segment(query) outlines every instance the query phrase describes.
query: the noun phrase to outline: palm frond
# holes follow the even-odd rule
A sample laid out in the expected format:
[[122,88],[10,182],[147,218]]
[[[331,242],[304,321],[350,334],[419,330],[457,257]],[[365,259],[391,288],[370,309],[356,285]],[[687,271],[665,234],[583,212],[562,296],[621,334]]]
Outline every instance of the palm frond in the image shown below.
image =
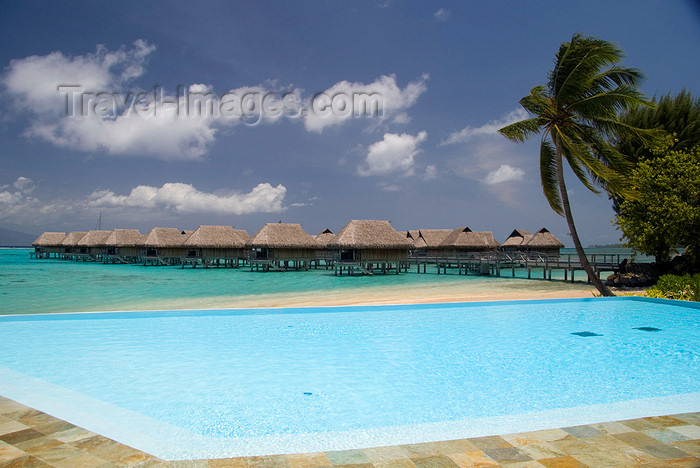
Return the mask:
[[635,140],[645,145],[651,145],[656,141],[665,138],[668,134],[662,129],[651,128],[647,129],[636,127],[618,119],[617,117],[611,118],[600,117],[589,120],[590,125],[603,137],[609,140],[615,140],[622,138]]
[[542,86],[536,86],[531,89],[529,95],[522,98],[519,102],[529,113],[544,118],[554,116],[556,111],[549,97],[546,93],[546,89]]
[[[617,159],[616,152],[610,145],[602,145],[596,150],[589,145],[572,141],[565,134],[562,138],[562,143],[566,150],[564,154],[567,160],[581,182],[594,192],[600,192],[590,186],[591,179],[604,190],[613,195],[623,195],[629,192],[630,186],[626,171],[616,170],[624,165],[623,161]],[[585,166],[586,171],[582,170],[581,165]]]
[[577,178],[591,191],[597,194],[601,193],[593,186],[590,180],[586,165],[582,164],[582,160],[590,154],[590,147],[580,140],[575,134],[570,135],[558,130],[557,134],[562,144],[563,154]]
[[627,85],[622,85],[612,90],[599,93],[585,97],[569,104],[568,109],[582,118],[586,119],[599,117],[616,118],[619,112],[645,105],[649,102],[644,95],[635,88]]
[[612,43],[593,37],[587,37],[577,34],[572,38],[571,42],[562,44],[555,65],[556,74],[551,75],[555,78],[550,80],[549,86],[550,94],[562,105],[566,105],[587,94],[594,79],[604,67],[613,65],[622,59],[622,51]]
[[538,118],[530,118],[505,126],[497,131],[512,141],[523,142],[533,135],[540,133],[540,126],[538,122]]
[[615,66],[603,71],[593,78],[590,86],[591,90],[609,90],[623,85],[634,86],[636,85],[644,79],[643,73],[639,70],[635,68],[628,68]]
[[554,147],[546,138],[546,134],[542,137],[540,152],[540,172],[542,188],[545,196],[552,209],[559,215],[564,216],[564,212],[558,184],[556,155]]

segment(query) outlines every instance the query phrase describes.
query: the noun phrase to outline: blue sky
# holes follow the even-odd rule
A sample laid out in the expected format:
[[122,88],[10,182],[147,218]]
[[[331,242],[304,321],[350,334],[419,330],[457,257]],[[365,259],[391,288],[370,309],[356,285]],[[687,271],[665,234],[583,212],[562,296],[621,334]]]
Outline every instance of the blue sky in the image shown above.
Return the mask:
[[[388,219],[396,229],[469,227],[474,230],[491,230],[501,242],[514,227],[536,230],[545,225],[569,246],[566,222],[550,210],[539,185],[538,140],[517,145],[494,133],[499,126],[525,116],[517,103],[534,86],[545,83],[558,46],[578,31],[612,41],[626,51],[625,65],[640,68],[647,76],[641,90],[651,96],[677,92],[685,88],[697,95],[700,90],[700,8],[690,1],[580,2],[414,2],[390,0],[359,2],[88,2],[4,2],[0,25],[0,227],[31,233],[94,229],[101,213],[103,228],[137,228],[144,232],[155,226],[191,229],[201,224],[227,224],[255,232],[266,222],[298,222],[312,235],[327,227],[336,232],[350,219]],[[614,215],[607,197],[593,195],[569,176],[569,186],[575,219],[584,245],[616,242],[620,236],[610,221]],[[348,96],[381,96],[381,115],[363,113]],[[185,112],[185,96],[209,96],[210,113]]]

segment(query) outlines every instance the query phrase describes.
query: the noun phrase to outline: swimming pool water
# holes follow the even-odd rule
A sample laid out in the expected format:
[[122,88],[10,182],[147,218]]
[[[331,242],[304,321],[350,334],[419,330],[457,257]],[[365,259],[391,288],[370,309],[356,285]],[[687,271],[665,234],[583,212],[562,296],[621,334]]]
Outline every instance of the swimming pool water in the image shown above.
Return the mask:
[[[700,410],[700,309],[686,304],[626,298],[601,299],[262,310],[140,312],[14,316],[0,316],[0,394],[31,405],[73,407],[98,419],[132,421],[138,434],[125,439],[158,440],[145,448],[164,458],[191,458],[324,450],[360,443],[367,445],[418,442],[454,434],[430,426],[445,428],[452,422],[502,420],[525,414],[550,414],[554,410],[620,404],[635,400],[670,398]],[[22,401],[22,394],[32,394],[29,402]],[[38,391],[45,384],[48,396]],[[69,414],[56,414],[72,422]],[[65,400],[58,398],[67,388]]]

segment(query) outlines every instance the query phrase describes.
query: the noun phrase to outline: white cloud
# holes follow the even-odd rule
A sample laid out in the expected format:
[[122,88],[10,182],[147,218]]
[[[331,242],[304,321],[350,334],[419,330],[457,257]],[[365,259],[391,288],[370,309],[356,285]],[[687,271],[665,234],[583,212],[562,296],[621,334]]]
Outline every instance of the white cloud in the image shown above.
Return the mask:
[[383,181],[380,181],[377,185],[380,189],[389,192],[396,192],[401,190],[400,186],[396,184],[390,184]]
[[31,196],[31,193],[34,189],[34,183],[31,179],[21,176],[16,179],[16,181],[11,184],[0,186],[0,220],[7,221],[14,223],[26,221],[34,222],[45,217],[51,217],[55,209],[60,209],[65,205],[63,201],[58,199],[49,204],[45,204],[35,197]]
[[19,203],[23,198],[22,194],[19,192],[2,191],[0,194],[0,205],[5,205],[8,207],[13,206]]
[[427,180],[431,180],[437,178],[437,169],[435,165],[429,165],[426,167],[425,174],[425,179]]
[[65,117],[57,121],[35,124],[28,134],[39,137],[57,146],[91,152],[102,151],[114,155],[149,156],[167,160],[188,160],[197,159],[206,153],[208,145],[214,141],[216,131],[211,118],[198,117],[188,118],[179,116],[175,108],[165,109],[157,115],[124,114],[112,119],[103,119],[94,115],[85,118]]
[[[283,118],[303,118],[306,130],[321,133],[326,126],[339,125],[349,119],[363,116],[373,123],[405,124],[412,119],[406,112],[426,89],[427,74],[400,89],[393,75],[381,76],[370,84],[340,81],[322,93],[332,105],[325,114],[311,104],[316,100],[303,98],[299,89],[281,92],[274,81],[255,86],[246,86],[216,94],[212,86],[204,83],[197,83],[171,90],[171,95],[156,86],[146,90],[134,85],[136,79],[143,76],[147,62],[156,47],[138,39],[130,48],[122,47],[113,52],[99,45],[95,53],[71,56],[59,51],[43,56],[32,56],[12,61],[0,81],[11,100],[16,114],[30,118],[25,136],[42,139],[60,147],[92,153],[125,156],[153,157],[165,160],[195,160],[204,156],[215,139],[219,128],[243,123],[251,125],[275,122]],[[191,105],[194,100],[206,110],[192,112]],[[342,103],[347,103],[349,112],[338,111]],[[198,95],[188,100],[184,98],[185,92]]]
[[[148,91],[126,87],[144,73],[147,59],[156,48],[142,40],[137,40],[131,49],[121,48],[116,51],[109,51],[100,45],[95,53],[78,56],[66,56],[60,51],[44,56],[34,56],[12,61],[1,81],[17,110],[30,116],[30,123],[26,135],[43,139],[57,146],[88,152],[102,152],[114,155],[147,156],[167,160],[197,159],[203,156],[215,138],[217,126],[237,124],[247,117],[247,111],[240,106],[222,117],[222,97],[215,95],[210,84],[195,83],[186,88],[189,93],[200,93],[204,102],[212,97],[216,113],[190,111],[180,89],[169,96],[163,89],[152,88]],[[262,96],[271,91],[261,85],[228,90],[228,98],[242,98],[247,95]],[[283,116],[262,111],[262,102],[245,102],[255,107],[253,118],[245,121],[253,124],[263,120],[274,121]]]
[[57,86],[62,85],[79,85],[86,89],[105,91],[119,86],[143,73],[148,56],[154,51],[156,47],[142,40],[138,40],[133,43],[133,48],[128,50],[123,47],[116,51],[110,52],[103,46],[98,46],[95,53],[71,57],[57,51],[45,56],[32,56],[17,60],[12,60],[2,81],[8,91],[17,98],[17,103],[27,109],[36,112],[56,114],[65,111],[65,97],[58,93]]
[[502,117],[501,119],[493,120],[479,127],[467,127],[457,132],[452,133],[445,139],[441,141],[440,145],[442,146],[466,142],[475,137],[484,136],[499,135],[498,130],[505,126],[530,117],[526,110],[522,108],[518,108]]
[[[34,182],[30,179],[20,175],[12,185],[4,185],[0,186],[0,210],[0,214],[2,214],[4,210],[15,210],[18,206],[23,204],[30,200],[29,194],[34,190]],[[14,191],[10,188],[13,187]]]
[[[402,110],[413,106],[422,93],[427,89],[426,83],[428,75],[422,76],[419,80],[411,82],[402,90],[397,84],[394,75],[385,75],[368,84],[343,81],[337,83],[322,93],[317,94],[308,105],[305,120],[306,130],[321,133],[325,127],[337,125],[345,122],[354,117],[367,115],[352,96],[374,96],[380,104],[378,108],[379,112],[367,118],[377,119],[383,121],[392,117],[396,123],[405,122],[411,119]],[[351,103],[351,113],[341,111],[339,106],[334,105],[334,99],[338,99],[337,103],[346,102]]]
[[411,122],[412,118],[406,112],[402,112],[395,115],[391,122],[393,123],[400,124],[406,124]]
[[419,147],[420,143],[427,139],[427,133],[422,130],[418,135],[386,133],[382,141],[376,142],[370,146],[365,162],[365,167],[358,167],[358,173],[363,176],[378,175],[398,172],[408,176],[413,174],[415,164],[414,157],[420,152]]
[[[6,223],[33,229],[39,226],[47,230],[74,229],[76,225],[90,226],[94,224],[98,214],[103,212],[114,222],[132,223],[137,221],[148,223],[159,219],[163,222],[174,222],[189,213],[196,216],[219,215],[237,215],[278,212],[287,210],[283,204],[287,190],[283,185],[273,186],[268,183],[261,183],[246,194],[232,191],[200,192],[189,184],[177,183],[167,183],[160,187],[140,186],[136,187],[127,195],[117,195],[111,190],[95,191],[86,198],[76,199],[63,199],[53,196],[47,201],[12,188],[13,184],[0,186],[0,223]],[[22,177],[18,179],[22,184],[26,178]]]
[[[138,90],[125,90],[124,86],[144,73],[145,63],[155,47],[142,40],[137,40],[131,49],[121,48],[116,51],[110,51],[99,45],[95,53],[78,56],[66,56],[60,51],[44,56],[34,56],[12,61],[2,82],[14,100],[14,104],[32,116],[32,122],[26,135],[41,138],[57,146],[89,152],[102,152],[119,155],[154,156],[163,159],[197,159],[206,152],[206,148],[214,139],[215,130],[211,118],[181,118],[175,105],[161,109],[151,106],[157,112],[128,110]],[[96,98],[80,97],[83,92],[104,94],[103,106],[107,109],[122,105],[124,112],[94,112]],[[197,84],[190,87],[193,91],[210,91],[206,85]],[[175,96],[165,96],[165,100],[175,102]],[[85,112],[82,103],[93,112]],[[59,90],[59,85],[72,87]],[[68,110],[74,115],[66,115]]]
[[167,183],[159,188],[148,186],[139,186],[132,189],[129,195],[117,195],[112,191],[107,190],[95,191],[88,198],[88,206],[106,208],[113,207],[134,207],[152,209],[165,209],[180,213],[193,213],[197,212],[239,215],[260,212],[277,212],[285,210],[282,205],[287,189],[281,184],[275,187],[267,183],[260,183],[248,193],[239,193],[219,194],[200,192],[191,185],[182,183]]
[[440,8],[433,15],[433,19],[437,22],[441,22],[439,23],[446,22],[450,17],[450,11],[444,8]]
[[12,184],[16,189],[26,194],[31,193],[34,189],[34,183],[31,179],[21,176]]
[[503,163],[499,168],[488,173],[484,179],[484,183],[488,185],[492,185],[510,181],[518,181],[523,179],[525,172],[523,169],[511,166]]

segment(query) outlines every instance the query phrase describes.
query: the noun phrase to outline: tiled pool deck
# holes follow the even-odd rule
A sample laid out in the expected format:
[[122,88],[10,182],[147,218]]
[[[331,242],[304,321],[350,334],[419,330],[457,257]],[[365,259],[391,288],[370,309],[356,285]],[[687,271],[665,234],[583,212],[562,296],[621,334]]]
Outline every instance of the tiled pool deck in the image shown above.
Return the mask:
[[700,467],[700,412],[629,420],[514,434],[464,439],[440,442],[328,452],[209,460],[179,461],[165,461],[6,398],[0,396],[0,468],[39,467],[89,468],[98,467],[143,467],[156,466],[189,468],[200,467],[321,467],[325,466],[362,467],[479,467],[493,466],[522,467]]

